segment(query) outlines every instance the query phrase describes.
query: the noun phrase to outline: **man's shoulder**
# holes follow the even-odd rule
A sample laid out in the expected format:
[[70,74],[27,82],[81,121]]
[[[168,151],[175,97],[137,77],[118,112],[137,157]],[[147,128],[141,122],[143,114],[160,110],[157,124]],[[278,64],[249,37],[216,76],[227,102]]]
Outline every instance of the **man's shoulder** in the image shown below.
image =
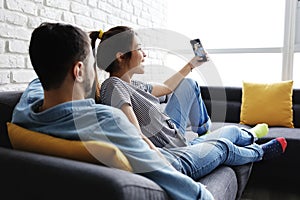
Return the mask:
[[112,116],[117,117],[123,114],[123,113],[120,109],[107,105],[99,103],[100,104],[94,104],[93,107],[94,107],[96,112],[99,114],[105,114],[107,116],[112,117],[114,117]]
[[96,104],[94,105],[96,113],[96,114],[98,121],[98,123],[103,124],[115,126],[117,125],[118,126],[114,128],[121,127],[122,127],[126,129],[131,128],[132,124],[129,121],[127,117],[122,111],[123,110],[114,107],[101,104]]

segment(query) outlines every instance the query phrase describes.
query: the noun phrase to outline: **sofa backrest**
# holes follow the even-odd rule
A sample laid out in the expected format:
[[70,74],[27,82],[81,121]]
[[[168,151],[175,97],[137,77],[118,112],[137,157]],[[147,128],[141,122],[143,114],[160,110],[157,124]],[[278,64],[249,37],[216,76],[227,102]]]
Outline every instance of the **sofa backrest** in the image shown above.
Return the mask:
[[240,88],[228,87],[209,87],[201,86],[200,88],[202,97],[207,108],[208,113],[210,116],[212,121],[217,122],[228,122],[239,123],[240,121],[240,111],[241,105],[242,91]]
[[[240,115],[242,96],[242,88],[238,87],[229,87],[205,86],[200,86],[202,97],[207,108],[208,112],[211,117],[212,121],[217,122],[227,122],[240,123]],[[293,89],[293,120],[295,128],[300,128],[300,89]]]
[[[240,114],[242,95],[242,88],[236,87],[227,87],[201,86],[201,94],[204,101],[206,105],[208,112],[211,117],[212,121],[219,122],[227,122],[240,123]],[[9,91],[5,92],[0,92],[0,146],[11,148],[11,145],[8,137],[7,130],[6,122],[10,122],[11,120],[13,109],[18,102],[22,94],[22,91]],[[300,89],[293,89],[293,120],[295,128],[300,128]]]
[[6,122],[12,121],[11,120],[13,109],[19,100],[22,94],[22,91],[9,91],[7,92],[0,92],[0,137],[0,146],[11,148],[11,145],[8,137],[7,130]]
[[294,89],[293,92],[293,119],[294,125],[297,129],[298,128],[300,127],[300,89]]

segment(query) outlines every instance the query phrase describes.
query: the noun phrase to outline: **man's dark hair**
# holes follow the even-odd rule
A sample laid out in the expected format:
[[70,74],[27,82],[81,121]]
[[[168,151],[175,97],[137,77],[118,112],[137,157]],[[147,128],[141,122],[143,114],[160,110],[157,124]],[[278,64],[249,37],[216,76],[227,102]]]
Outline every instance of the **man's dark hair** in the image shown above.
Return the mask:
[[78,61],[85,61],[85,60],[90,52],[89,48],[90,44],[89,38],[87,34],[79,28],[70,25],[58,23],[43,23],[32,32],[31,39],[29,49],[29,53],[32,65],[43,86],[44,90],[57,89],[61,85],[67,75],[67,74],[74,64]]

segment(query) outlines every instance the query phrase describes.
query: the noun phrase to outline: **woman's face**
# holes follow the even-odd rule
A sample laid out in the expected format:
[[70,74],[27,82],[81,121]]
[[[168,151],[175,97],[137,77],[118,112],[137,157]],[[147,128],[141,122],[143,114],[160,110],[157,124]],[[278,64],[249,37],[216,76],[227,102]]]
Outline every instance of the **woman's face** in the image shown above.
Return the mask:
[[129,61],[129,69],[132,74],[143,74],[144,72],[144,67],[142,64],[144,61],[144,57],[145,59],[146,55],[142,49],[141,50],[141,45],[139,40],[138,37],[134,36],[133,40],[132,47],[131,57]]

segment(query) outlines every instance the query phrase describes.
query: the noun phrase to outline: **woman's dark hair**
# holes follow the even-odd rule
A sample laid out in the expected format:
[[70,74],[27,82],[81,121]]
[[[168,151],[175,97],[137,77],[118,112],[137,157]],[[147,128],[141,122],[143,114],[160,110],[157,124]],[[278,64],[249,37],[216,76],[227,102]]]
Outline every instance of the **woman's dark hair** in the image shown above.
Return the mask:
[[122,58],[129,61],[131,57],[133,39],[136,34],[131,27],[123,26],[117,26],[110,29],[102,34],[101,38],[99,38],[100,31],[95,31],[90,33],[91,42],[93,50],[95,47],[95,43],[97,39],[101,39],[97,49],[96,58],[97,66],[101,69],[106,71],[110,73],[118,71],[119,64],[115,57],[118,52],[124,53]]
[[43,23],[32,32],[29,49],[29,53],[32,65],[40,80],[44,89],[46,90],[55,89],[59,87],[64,80],[68,72],[77,61],[81,61],[85,62],[85,60],[90,52],[90,42],[87,34],[79,28],[70,25],[58,23]]

